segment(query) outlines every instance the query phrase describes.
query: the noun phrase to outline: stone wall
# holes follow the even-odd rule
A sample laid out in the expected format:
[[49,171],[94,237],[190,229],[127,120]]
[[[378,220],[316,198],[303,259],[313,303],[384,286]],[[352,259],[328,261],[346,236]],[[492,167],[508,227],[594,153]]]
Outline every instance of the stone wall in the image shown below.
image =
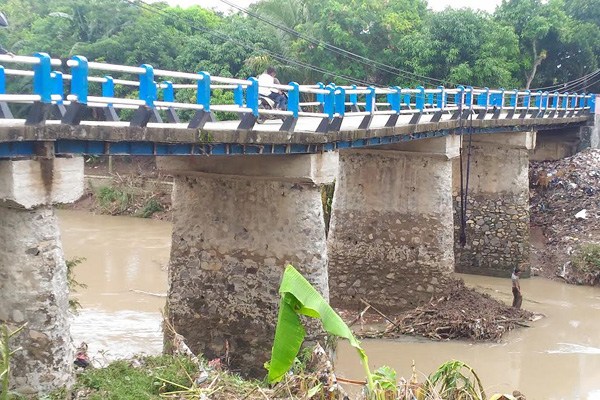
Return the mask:
[[458,272],[504,277],[517,265],[527,271],[529,264],[529,219],[528,198],[499,192],[498,196],[475,195],[468,198],[466,217],[466,244],[464,248],[459,243],[461,221],[460,216],[460,196],[456,196],[454,201],[455,229],[455,248],[456,268]]
[[[528,150],[532,148],[536,136],[530,132],[505,134],[475,135],[472,142],[466,220],[466,243],[463,248],[459,242],[461,222],[460,209],[460,163],[457,159],[454,163],[454,181],[453,185],[455,233],[455,270],[459,272],[507,277],[517,265],[524,270],[523,276],[529,275],[529,163]],[[463,151],[463,173],[466,181],[467,158],[468,148],[465,139]]]
[[339,178],[336,184],[329,238],[329,282],[332,306],[360,309],[365,307],[359,300],[363,298],[376,307],[386,311],[407,309],[430,299],[433,293],[437,292],[453,270],[453,229],[451,188],[452,166],[446,155],[440,154],[387,150],[354,150],[340,152]]
[[11,362],[12,372],[12,384],[15,390],[21,393],[28,394],[47,392],[72,382],[72,364],[74,359],[69,328],[67,275],[56,217],[50,205],[31,210],[0,207],[0,323],[6,323],[12,331],[26,323],[26,328],[10,343],[13,349],[22,346],[23,350],[16,352]]
[[279,300],[278,288],[285,265],[291,263],[328,299],[326,243],[322,207],[319,187],[310,182],[268,178],[260,178],[200,173],[176,176],[174,182],[174,217],[167,306],[169,318],[194,352],[201,353],[209,359],[228,354],[232,369],[247,375],[264,376],[263,363],[269,359],[273,339]]

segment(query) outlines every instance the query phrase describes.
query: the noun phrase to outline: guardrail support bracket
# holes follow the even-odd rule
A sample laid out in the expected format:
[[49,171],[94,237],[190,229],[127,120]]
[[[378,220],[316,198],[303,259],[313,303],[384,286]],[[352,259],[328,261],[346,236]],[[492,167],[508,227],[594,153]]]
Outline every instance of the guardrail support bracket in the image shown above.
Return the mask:
[[50,104],[37,101],[32,104],[26,119],[25,125],[44,125],[48,114],[51,108],[51,104]]
[[287,116],[283,121],[282,125],[279,130],[282,131],[293,132],[295,128],[298,119],[293,117],[294,116]]
[[66,111],[61,120],[61,124],[75,125],[79,125],[83,117],[85,112],[87,109],[87,105],[85,104],[73,101],[66,109]]

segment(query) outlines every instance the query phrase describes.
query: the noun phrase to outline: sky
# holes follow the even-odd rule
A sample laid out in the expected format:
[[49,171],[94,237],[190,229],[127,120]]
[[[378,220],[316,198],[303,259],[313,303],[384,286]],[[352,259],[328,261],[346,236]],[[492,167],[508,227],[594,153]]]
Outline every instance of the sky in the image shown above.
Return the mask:
[[[470,7],[470,8],[493,12],[496,6],[500,4],[502,0],[427,0],[431,9],[438,11],[450,6],[454,8]],[[230,7],[218,0],[165,0],[171,5],[178,5],[184,7],[192,5],[199,5],[206,8],[213,8],[224,12],[228,11]],[[242,7],[246,7],[257,0],[232,0],[232,2]]]

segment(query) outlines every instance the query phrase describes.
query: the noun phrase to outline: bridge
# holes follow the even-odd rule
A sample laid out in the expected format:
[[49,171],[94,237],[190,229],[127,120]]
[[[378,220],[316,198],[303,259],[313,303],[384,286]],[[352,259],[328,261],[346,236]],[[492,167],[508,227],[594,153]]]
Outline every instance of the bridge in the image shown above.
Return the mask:
[[[83,193],[83,155],[141,155],[157,157],[158,167],[174,176],[174,217],[167,306],[169,319],[194,350],[212,358],[229,349],[233,366],[258,376],[270,351],[278,301],[277,288],[284,265],[292,263],[336,306],[355,307],[362,296],[383,310],[401,310],[415,305],[440,290],[453,271],[505,276],[517,265],[529,270],[528,161],[537,143],[546,150],[540,157],[555,157],[571,147],[598,143],[598,100],[594,94],[460,87],[415,88],[285,84],[267,87],[286,92],[290,102],[286,111],[261,108],[258,80],[212,76],[207,72],[165,71],[146,64],[138,67],[91,62],[81,55],[64,62],[39,52],[32,57],[0,55],[0,105],[0,283],[0,319],[14,326],[29,322],[24,335],[18,339],[25,351],[16,355],[15,382],[22,392],[46,391],[69,382],[72,356],[69,337],[66,272],[53,204],[75,202]],[[336,182],[330,231],[325,230],[320,184]]]

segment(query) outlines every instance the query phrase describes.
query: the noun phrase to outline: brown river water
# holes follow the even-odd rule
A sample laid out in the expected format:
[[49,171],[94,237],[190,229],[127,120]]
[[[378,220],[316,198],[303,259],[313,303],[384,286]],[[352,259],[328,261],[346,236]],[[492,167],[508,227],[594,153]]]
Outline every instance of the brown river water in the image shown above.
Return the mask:
[[[458,359],[470,364],[478,373],[488,393],[507,392],[517,389],[526,394],[528,399],[600,399],[600,289],[572,286],[539,278],[523,279],[524,308],[547,316],[531,324],[531,328],[524,328],[511,332],[499,343],[435,342],[413,338],[397,340],[367,340],[363,343],[372,366],[389,365],[398,371],[399,376],[410,377],[413,359],[421,379],[447,360]],[[65,257],[86,257],[85,261],[76,268],[76,279],[89,286],[75,294],[84,308],[73,318],[72,331],[75,342],[86,341],[96,363],[101,365],[112,359],[126,357],[136,353],[158,354],[162,350],[161,313],[165,300],[171,229],[170,223],[136,218],[92,215],[86,212],[58,210]],[[461,275],[467,283],[507,303],[511,301],[510,280],[466,275]],[[362,368],[354,351],[342,341],[338,348],[337,371],[340,377],[362,379]]]

